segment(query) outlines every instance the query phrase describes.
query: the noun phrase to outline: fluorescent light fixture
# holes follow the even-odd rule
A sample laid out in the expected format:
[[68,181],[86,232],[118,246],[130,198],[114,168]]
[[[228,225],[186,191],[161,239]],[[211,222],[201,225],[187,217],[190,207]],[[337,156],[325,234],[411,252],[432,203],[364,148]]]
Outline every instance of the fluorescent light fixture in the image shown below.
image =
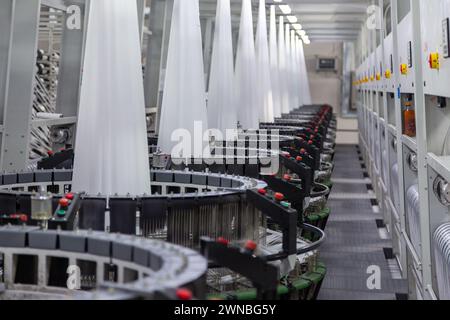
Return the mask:
[[274,0],[274,2],[282,2],[282,0]]
[[292,26],[294,29],[299,31],[302,30],[302,25],[299,23],[293,23]]
[[298,30],[297,32],[301,37],[305,37],[306,35],[306,31],[304,30]]
[[293,12],[292,11],[289,5],[279,5],[280,10],[281,10],[284,15],[289,15]]
[[287,20],[292,24],[297,23],[298,21],[297,17],[295,16],[289,15],[291,16],[287,16]]
[[308,36],[307,35],[303,35],[305,36],[302,36],[302,41],[306,44],[310,44],[310,41]]

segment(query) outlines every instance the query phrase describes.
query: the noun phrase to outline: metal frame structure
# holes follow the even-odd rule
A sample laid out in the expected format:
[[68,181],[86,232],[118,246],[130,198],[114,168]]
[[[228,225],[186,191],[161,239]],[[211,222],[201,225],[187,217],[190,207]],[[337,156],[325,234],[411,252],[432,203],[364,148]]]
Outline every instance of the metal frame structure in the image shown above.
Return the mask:
[[[361,52],[360,65],[357,70],[359,97],[360,146],[362,146],[363,156],[374,185],[382,187],[375,193],[385,214],[385,222],[393,241],[394,252],[401,268],[403,276],[409,280],[409,293],[411,298],[422,299],[435,299],[439,298],[436,274],[436,264],[433,252],[433,234],[440,225],[450,220],[448,207],[437,187],[440,177],[446,182],[450,181],[450,168],[447,154],[441,150],[448,122],[448,118],[445,106],[450,94],[442,85],[448,78],[447,70],[436,71],[436,68],[428,67],[428,57],[424,56],[437,49],[441,54],[442,46],[435,48],[428,45],[430,38],[439,38],[432,43],[441,43],[440,24],[434,25],[435,34],[425,33],[430,23],[427,19],[439,19],[426,10],[419,0],[394,0],[388,1],[378,0],[372,2],[382,8],[390,7],[391,13],[392,35],[385,34],[385,27],[381,28],[379,44],[373,39],[377,32],[363,27],[358,45]],[[408,203],[407,192],[412,185],[418,186],[420,240],[414,240]],[[404,134],[403,102],[411,98],[414,103],[416,120],[416,137],[410,137]],[[379,158],[376,151],[383,144],[385,149],[387,161]],[[395,162],[398,166],[398,182],[390,170]],[[434,6],[438,12],[443,1],[434,1],[426,6]],[[401,64],[408,64],[408,70],[404,74],[400,70]],[[441,64],[448,64],[442,54],[439,59]],[[439,14],[444,18],[449,14],[440,10]],[[382,21],[381,25],[385,26],[390,21]],[[381,163],[382,170],[378,167],[376,163]],[[389,70],[389,77],[384,73]],[[386,11],[383,20],[387,17]]]
[[[7,0],[0,4],[0,15],[2,34],[0,38],[0,71],[2,76],[0,81],[0,167],[2,171],[12,172],[26,170],[28,163],[31,128],[44,127],[62,127],[74,131],[76,126],[79,100],[79,94],[82,76],[85,37],[88,24],[88,16],[89,0]],[[38,46],[39,18],[42,6],[56,9],[66,12],[65,21],[71,18],[73,13],[70,9],[75,4],[80,10],[81,28],[69,28],[65,22],[62,34],[60,70],[56,106],[56,112],[64,115],[64,118],[47,120],[32,120],[31,116],[34,90],[34,80],[36,61],[36,53]],[[151,32],[144,32],[145,12],[147,0],[137,0],[138,6],[141,36],[148,36]],[[152,84],[146,83],[146,91],[150,90]],[[68,143],[74,145],[73,133]],[[152,1],[152,7],[157,6],[158,1]],[[152,75],[146,79],[154,79]],[[54,147],[61,148],[61,144]]]

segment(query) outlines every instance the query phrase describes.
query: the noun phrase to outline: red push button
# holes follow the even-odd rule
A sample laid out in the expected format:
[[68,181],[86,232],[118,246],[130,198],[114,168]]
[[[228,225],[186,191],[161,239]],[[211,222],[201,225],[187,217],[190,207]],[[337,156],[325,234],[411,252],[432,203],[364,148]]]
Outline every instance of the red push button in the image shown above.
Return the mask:
[[275,200],[279,201],[283,201],[284,199],[284,195],[281,193],[275,193],[274,197],[275,199]]
[[217,243],[227,246],[229,243],[230,242],[226,239],[222,237],[220,237],[217,239]]
[[253,252],[257,249],[257,243],[253,241],[250,240],[246,242],[245,249],[246,249]]
[[183,288],[176,290],[176,295],[179,300],[188,301],[188,300],[192,300],[193,296],[192,292],[190,290]]
[[73,193],[69,193],[65,195],[65,198],[71,200],[75,199],[74,198],[74,194]]
[[69,206],[70,202],[70,200],[65,198],[63,198],[59,200],[59,205],[63,208],[67,208]]

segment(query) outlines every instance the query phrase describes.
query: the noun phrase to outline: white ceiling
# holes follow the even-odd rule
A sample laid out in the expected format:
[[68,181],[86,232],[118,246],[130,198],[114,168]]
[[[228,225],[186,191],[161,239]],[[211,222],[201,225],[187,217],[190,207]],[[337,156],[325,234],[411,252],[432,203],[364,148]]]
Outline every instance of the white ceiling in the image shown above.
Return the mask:
[[367,8],[370,2],[369,0],[282,0],[291,6],[294,15],[298,17],[300,22],[312,41],[325,40],[356,40],[361,29],[362,24],[367,20]]
[[[289,4],[292,9],[293,15],[297,16],[304,29],[308,34],[311,41],[333,41],[356,40],[362,25],[366,21],[367,13],[367,8],[371,1],[369,0],[283,0],[281,4]],[[215,16],[216,0],[200,0],[202,16]],[[232,4],[233,22],[238,24],[241,4],[241,0],[231,0]],[[256,17],[256,12],[258,0],[253,0]],[[272,0],[266,0],[267,5],[274,3]],[[277,12],[281,15],[281,10]]]

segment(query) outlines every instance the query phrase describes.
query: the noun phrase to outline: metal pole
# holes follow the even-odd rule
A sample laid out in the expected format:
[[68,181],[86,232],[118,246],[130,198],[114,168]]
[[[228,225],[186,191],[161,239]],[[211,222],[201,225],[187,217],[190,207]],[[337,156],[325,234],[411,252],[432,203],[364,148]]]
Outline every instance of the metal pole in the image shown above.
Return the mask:
[[[404,167],[404,161],[402,139],[403,132],[401,103],[400,90],[400,68],[398,46],[399,41],[398,36],[398,0],[391,0],[393,44],[394,76],[395,85],[398,90],[398,94],[395,100],[396,137],[397,141],[397,157],[399,180],[399,211],[400,221],[395,223],[393,226],[393,233],[395,227],[402,232],[405,228],[406,223],[405,216]],[[395,252],[396,256],[400,255],[400,266],[402,270],[403,276],[405,276],[407,267],[406,254],[407,250],[406,245],[401,235],[400,236],[399,242],[400,244],[400,252]]]
[[431,255],[430,222],[428,180],[428,169],[427,162],[428,146],[426,124],[426,112],[424,88],[423,67],[423,63],[424,59],[422,49],[421,16],[419,0],[412,0],[412,19],[414,39],[413,52],[413,62],[415,66],[415,99],[417,135],[416,139],[418,152],[418,177],[419,183],[420,217],[421,240],[422,258],[422,291],[428,294],[427,298],[432,299],[428,288],[432,286]]

